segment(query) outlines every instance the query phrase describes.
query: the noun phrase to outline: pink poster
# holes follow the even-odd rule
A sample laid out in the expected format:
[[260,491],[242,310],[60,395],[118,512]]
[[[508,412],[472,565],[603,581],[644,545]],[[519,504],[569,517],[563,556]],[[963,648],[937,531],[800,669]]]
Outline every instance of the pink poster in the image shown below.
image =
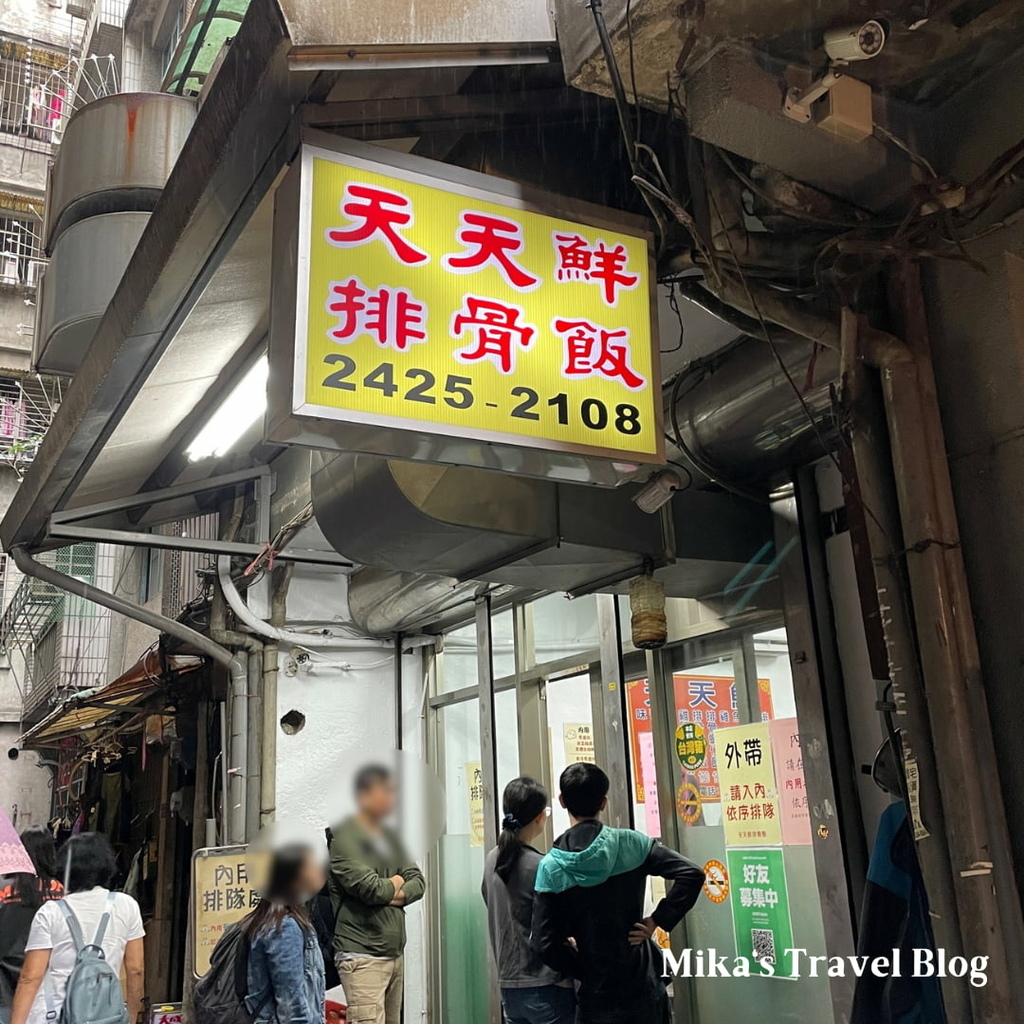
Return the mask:
[[653,838],[659,838],[661,833],[657,786],[653,736],[652,732],[644,732],[639,734],[640,765],[643,785],[646,833]]
[[783,843],[787,845],[809,845],[812,839],[808,798],[805,786],[802,754],[797,718],[787,718],[770,721],[769,726],[780,809]]

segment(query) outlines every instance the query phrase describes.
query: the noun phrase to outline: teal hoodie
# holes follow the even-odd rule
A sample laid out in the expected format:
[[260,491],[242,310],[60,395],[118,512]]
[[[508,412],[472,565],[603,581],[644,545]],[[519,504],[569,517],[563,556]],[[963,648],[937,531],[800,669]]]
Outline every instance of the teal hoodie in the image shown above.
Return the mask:
[[634,870],[645,862],[654,844],[654,840],[634,830],[613,828],[604,826],[587,848],[581,851],[569,851],[554,847],[541,859],[537,872],[535,886],[537,892],[560,893],[575,886],[593,887],[605,882],[608,878]]

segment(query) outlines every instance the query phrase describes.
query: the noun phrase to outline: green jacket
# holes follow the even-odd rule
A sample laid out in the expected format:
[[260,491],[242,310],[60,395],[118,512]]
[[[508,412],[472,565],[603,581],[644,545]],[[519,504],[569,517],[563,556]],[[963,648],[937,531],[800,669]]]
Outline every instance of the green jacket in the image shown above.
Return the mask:
[[353,817],[335,830],[330,848],[331,860],[330,888],[336,916],[334,947],[335,953],[352,953],[380,957],[396,957],[402,954],[406,940],[404,907],[390,905],[396,894],[390,876],[401,875],[405,881],[402,890],[406,897],[406,907],[423,897],[426,882],[421,871],[408,857],[398,836],[387,829],[376,843]]

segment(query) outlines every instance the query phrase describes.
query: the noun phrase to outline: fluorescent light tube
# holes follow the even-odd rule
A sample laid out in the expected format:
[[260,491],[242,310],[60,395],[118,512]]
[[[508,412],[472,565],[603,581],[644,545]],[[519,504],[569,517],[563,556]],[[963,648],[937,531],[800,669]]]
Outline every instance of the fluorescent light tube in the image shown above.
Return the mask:
[[211,457],[219,457],[225,454],[264,413],[267,401],[268,358],[265,354],[259,358],[225,398],[185,451],[189,461],[195,462]]

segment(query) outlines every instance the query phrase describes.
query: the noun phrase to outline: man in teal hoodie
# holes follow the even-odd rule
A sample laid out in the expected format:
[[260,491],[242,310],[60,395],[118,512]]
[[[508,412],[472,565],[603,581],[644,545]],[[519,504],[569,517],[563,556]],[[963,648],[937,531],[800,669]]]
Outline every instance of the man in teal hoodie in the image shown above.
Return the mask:
[[[605,827],[597,818],[607,805],[608,777],[598,766],[583,762],[568,766],[560,777],[560,802],[570,814],[571,825],[537,867],[532,939],[542,960],[554,970],[578,980],[579,1024],[663,1024],[671,1019],[660,954],[651,937],[656,926],[670,932],[696,902],[704,881],[703,871],[676,852],[637,831]],[[674,884],[648,918],[643,912],[648,877],[653,875],[672,880]]]

